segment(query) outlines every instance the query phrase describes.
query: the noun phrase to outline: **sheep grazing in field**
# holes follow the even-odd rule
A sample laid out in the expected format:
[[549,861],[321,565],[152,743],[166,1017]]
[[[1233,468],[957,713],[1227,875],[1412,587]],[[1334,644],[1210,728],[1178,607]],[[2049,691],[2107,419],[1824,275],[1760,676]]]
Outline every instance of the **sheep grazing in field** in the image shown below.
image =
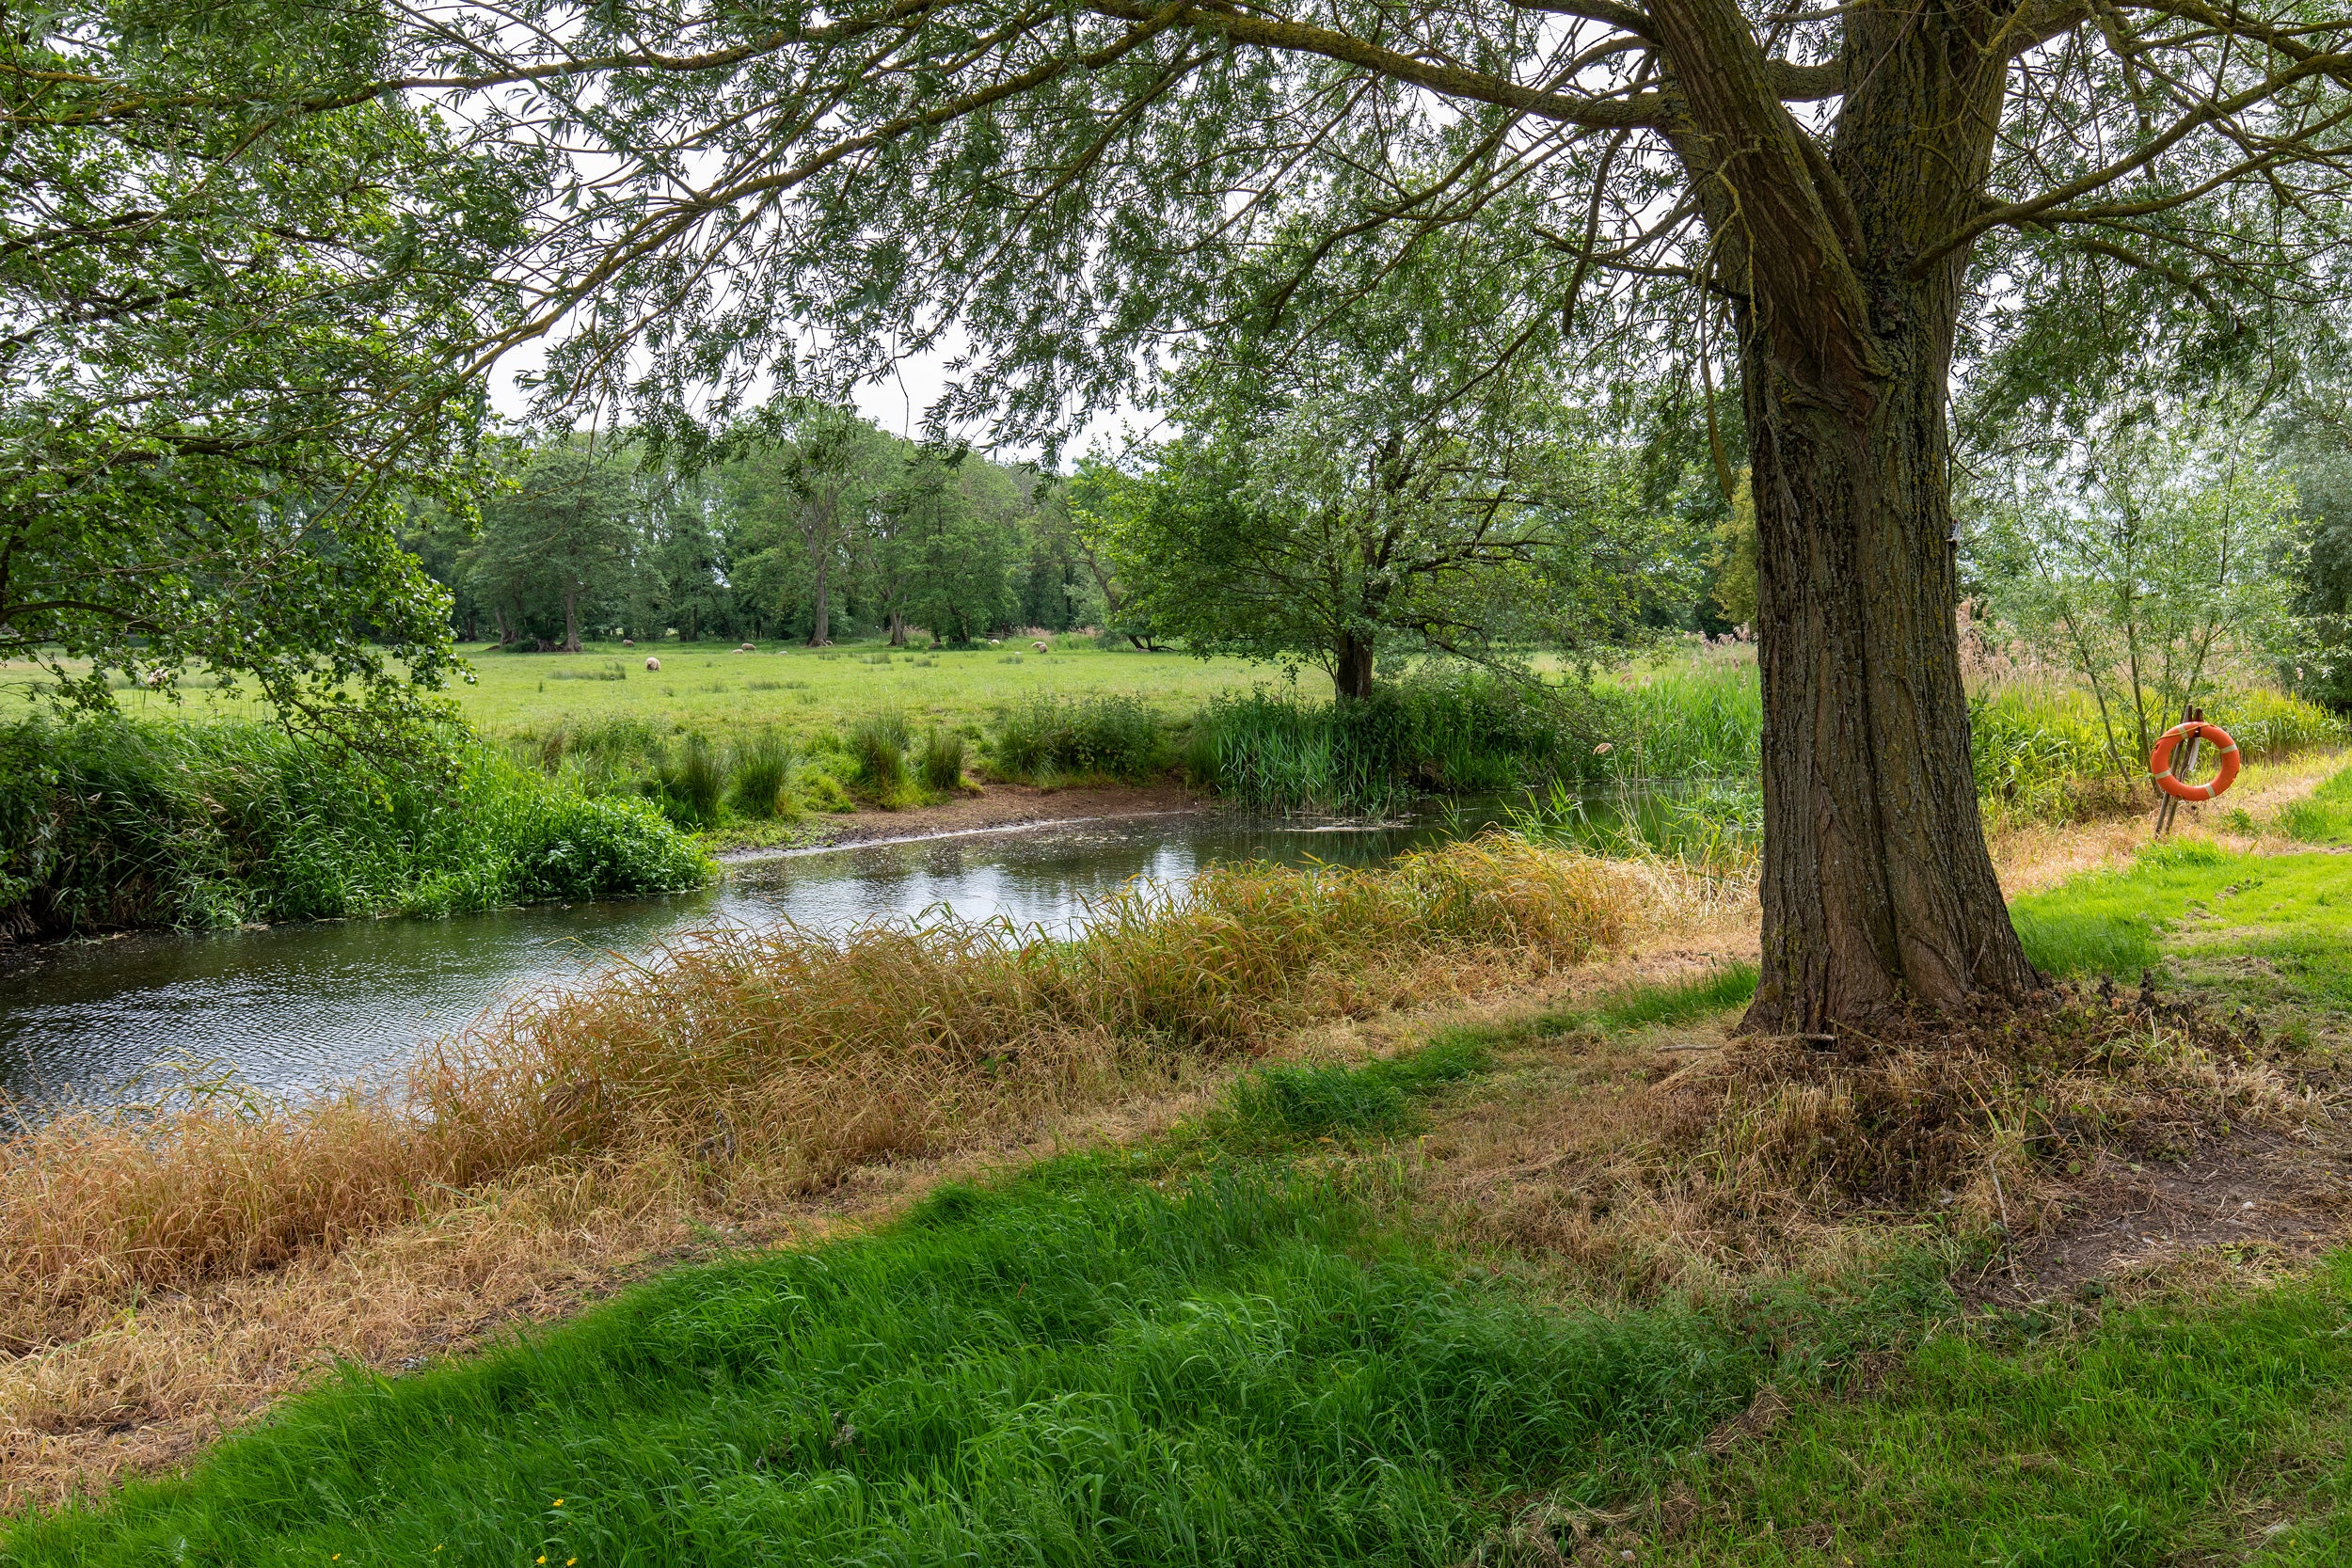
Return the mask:
[[660,668],[660,660],[656,657],[648,657],[645,660],[645,669],[650,672],[658,672]]
[[631,648],[635,645],[632,639],[624,638],[621,644],[626,648]]
[[1049,651],[1050,645],[1046,640],[1033,640],[1032,644],[1034,651],[1041,654]]

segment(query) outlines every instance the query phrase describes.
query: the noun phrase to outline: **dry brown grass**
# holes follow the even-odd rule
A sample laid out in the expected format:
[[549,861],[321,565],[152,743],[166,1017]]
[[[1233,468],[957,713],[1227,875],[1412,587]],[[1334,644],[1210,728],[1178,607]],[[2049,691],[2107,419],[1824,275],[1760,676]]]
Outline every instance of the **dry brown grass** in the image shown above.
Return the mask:
[[2254,1052],[2221,1024],[2173,1005],[2053,993],[2028,1008],[1955,1021],[1897,1017],[1826,1052],[1800,1040],[1724,1037],[1724,1022],[1537,1042],[1518,1050],[1491,1092],[1454,1113],[1428,1140],[1428,1198],[1443,1223],[1546,1262],[1581,1295],[1631,1300],[1772,1271],[1838,1271],[1905,1239],[2000,1228],[2021,1240],[2056,1223],[2093,1167],[2122,1160],[2178,1161],[2240,1129],[2264,1128],[2300,1137],[2327,1121],[2329,1108],[2298,1069]]
[[1180,1094],[1229,1059],[1266,1051],[1317,1022],[1366,1018],[1415,1001],[1526,984],[1698,906],[1707,895],[1661,873],[1491,839],[1411,858],[1386,872],[1227,869],[1177,895],[1130,891],[1088,937],[1057,943],[988,926],[890,927],[833,944],[800,933],[711,938],[564,995],[530,1000],[445,1045],[419,1067],[409,1101],[354,1095],[276,1110],[215,1101],[151,1120],[63,1117],[0,1150],[0,1506],[19,1508],[175,1459],[343,1355],[385,1367],[468,1341],[496,1323],[565,1310],[585,1293],[684,1252],[818,1233],[961,1159],[1018,1157],[1020,1143],[1123,1100]]

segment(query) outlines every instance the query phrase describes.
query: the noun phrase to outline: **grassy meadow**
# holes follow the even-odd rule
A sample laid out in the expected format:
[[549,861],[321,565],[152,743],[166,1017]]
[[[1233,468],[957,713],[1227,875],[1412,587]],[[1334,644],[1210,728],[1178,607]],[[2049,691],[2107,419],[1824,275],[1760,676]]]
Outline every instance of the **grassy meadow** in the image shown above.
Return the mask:
[[[2019,903],[2036,962],[2083,981],[2152,968],[2167,997],[2153,1012],[2091,1002],[2062,1035],[1940,1057],[1905,1045],[1815,1066],[1818,1085],[1763,1071],[1762,1048],[1719,1043],[1756,976],[1739,963],[1423,1031],[1385,1055],[1253,1063],[1157,1133],[936,1189],[902,1216],[861,1235],[671,1271],[564,1323],[398,1377],[349,1367],[172,1478],[29,1515],[0,1538],[8,1566],[165,1562],[448,1564],[810,1561],[1817,1564],[2335,1563],[2352,1547],[2352,1256],[2237,1244],[2054,1294],[1996,1291],[2004,1250],[2059,1225],[2086,1161],[2174,1162],[2236,1125],[2289,1141],[2325,1139],[2351,1011],[2352,864],[2328,852],[2236,853],[2192,838]],[[686,1137],[733,1091],[685,1070],[713,1051],[691,1040],[615,1099]],[[606,1000],[661,1034],[661,985],[718,1039],[759,999],[688,971],[641,976]],[[1939,1150],[1947,1189],[1888,1188],[1870,1173],[1867,1144]],[[1531,869],[1462,863],[1412,896],[1432,912]],[[1403,890],[1355,873],[1317,896],[1376,921]],[[2254,1003],[2269,1027],[2258,1045],[2169,1009],[2183,996],[2219,1017]],[[1769,1155],[1793,1136],[1825,1150],[1798,1182]],[[2104,1101],[2078,1101],[2094,1060]]]
[[[1168,721],[1185,719],[1214,696],[1263,684],[1288,686],[1280,671],[1242,660],[1098,647],[1092,639],[1063,634],[1047,638],[1052,651],[1040,655],[1025,639],[965,650],[892,649],[880,642],[843,644],[827,650],[771,641],[747,654],[732,643],[664,643],[625,648],[617,642],[588,641],[580,655],[465,650],[476,679],[450,690],[467,721],[488,736],[542,736],[568,725],[618,719],[666,731],[699,731],[716,738],[739,730],[771,727],[809,739],[878,711],[902,714],[918,728],[935,723],[977,737],[1001,711],[1040,696],[1079,697],[1105,693],[1139,697]],[[149,717],[182,711],[249,714],[258,711],[250,697],[198,685],[179,703],[131,687],[117,694],[125,710]],[[0,670],[0,687],[30,678],[21,663]],[[1327,681],[1308,671],[1298,685],[1327,696]],[[644,668],[648,657],[661,660],[659,673]]]

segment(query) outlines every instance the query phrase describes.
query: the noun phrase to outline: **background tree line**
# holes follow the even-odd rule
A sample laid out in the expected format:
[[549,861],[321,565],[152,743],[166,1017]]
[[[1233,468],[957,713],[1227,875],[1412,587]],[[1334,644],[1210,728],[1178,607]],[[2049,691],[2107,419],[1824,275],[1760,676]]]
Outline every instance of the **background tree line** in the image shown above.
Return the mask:
[[1101,622],[1104,599],[1056,486],[1031,467],[993,462],[970,451],[941,451],[883,432],[854,414],[821,406],[806,409],[777,437],[738,440],[727,456],[682,473],[656,460],[637,436],[510,443],[501,454],[499,483],[481,500],[476,523],[436,502],[416,505],[403,542],[451,594],[452,625],[463,641],[575,650],[584,636],[787,639],[812,643],[882,634],[896,645],[919,633],[957,643],[1031,626],[1058,631]]

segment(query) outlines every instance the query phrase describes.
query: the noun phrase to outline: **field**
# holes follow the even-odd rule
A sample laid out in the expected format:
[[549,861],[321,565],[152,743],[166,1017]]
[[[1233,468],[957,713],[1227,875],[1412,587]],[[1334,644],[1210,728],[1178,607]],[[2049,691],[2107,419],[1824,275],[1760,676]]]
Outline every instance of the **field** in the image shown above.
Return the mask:
[[[918,727],[933,722],[977,736],[997,710],[1039,695],[1139,695],[1166,719],[1185,719],[1214,695],[1266,685],[1289,688],[1280,670],[1242,660],[1097,648],[1090,639],[1058,635],[1043,656],[1024,641],[963,651],[893,650],[879,642],[818,649],[771,642],[743,654],[732,644],[665,644],[624,649],[618,643],[589,642],[579,655],[468,651],[476,681],[451,690],[466,719],[489,736],[541,735],[573,721],[621,718],[722,737],[737,730],[774,726],[804,736],[837,728],[858,717],[878,712],[902,712]],[[187,693],[183,711],[255,711],[250,700],[198,689]],[[173,704],[130,689],[118,696],[128,711],[148,715],[171,711]],[[1311,670],[1299,678],[1299,689],[1327,697],[1328,682]],[[26,680],[27,667],[0,668],[0,687]],[[661,659],[659,673],[644,669],[647,656]]]

